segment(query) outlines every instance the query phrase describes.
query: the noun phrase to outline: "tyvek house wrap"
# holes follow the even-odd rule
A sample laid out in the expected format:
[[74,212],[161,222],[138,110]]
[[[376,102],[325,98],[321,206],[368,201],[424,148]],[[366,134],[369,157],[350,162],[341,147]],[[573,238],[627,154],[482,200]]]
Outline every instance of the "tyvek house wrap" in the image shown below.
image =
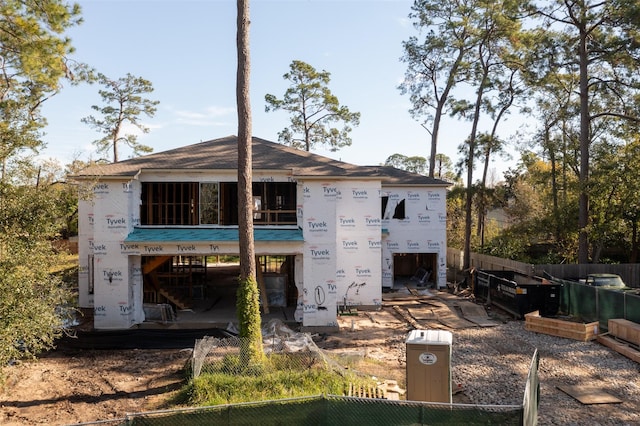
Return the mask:
[[131,201],[139,198],[138,186],[126,181],[110,181],[97,183],[94,188],[93,207],[93,235],[92,252],[94,259],[94,326],[98,329],[117,329],[128,328],[132,325],[144,321],[144,313],[142,305],[142,294],[141,271],[136,272],[141,262],[123,252],[128,249],[121,244],[132,229],[137,217],[132,208],[138,204]]
[[337,326],[337,310],[339,305],[346,303],[351,306],[381,304],[380,233],[380,186],[378,182],[362,181],[309,181],[303,183],[303,195],[302,220],[304,239],[303,289],[302,293],[303,319],[303,326]]
[[385,231],[381,243],[383,269],[382,276],[382,286],[392,288],[394,275],[393,266],[393,253],[437,253],[438,261],[437,275],[434,279],[438,288],[446,287],[446,189],[433,189],[417,188],[413,189],[386,187],[382,191],[382,196],[386,197],[386,204],[382,219],[382,227]]

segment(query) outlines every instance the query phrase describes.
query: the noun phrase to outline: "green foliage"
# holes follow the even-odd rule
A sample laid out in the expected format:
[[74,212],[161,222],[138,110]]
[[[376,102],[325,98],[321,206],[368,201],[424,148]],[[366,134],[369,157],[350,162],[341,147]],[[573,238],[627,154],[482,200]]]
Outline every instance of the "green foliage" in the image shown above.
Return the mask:
[[554,130],[563,139],[568,135],[577,135],[579,157],[577,173],[580,182],[579,213],[578,219],[579,235],[578,259],[582,263],[589,262],[589,241],[593,216],[590,207],[591,150],[600,142],[625,133],[625,126],[632,122],[637,126],[640,95],[640,83],[636,77],[638,66],[637,58],[640,48],[638,41],[638,29],[640,22],[638,2],[623,0],[619,1],[590,1],[568,2],[558,1],[533,3],[532,7],[543,20],[540,24],[545,34],[544,42],[535,45],[532,64],[529,68],[534,70],[541,93],[548,94],[551,85],[557,88],[559,82],[573,82],[572,86],[566,85],[562,92],[566,99],[561,105],[569,105],[577,111],[578,120],[567,120],[565,107],[559,108],[563,113],[545,118],[545,133]]
[[446,180],[450,182],[456,183],[460,181],[460,176],[457,175],[451,158],[444,154],[436,154],[436,158],[434,164],[435,169],[434,170],[433,177]]
[[[374,387],[376,383],[371,379],[366,379],[353,373],[339,374],[317,363],[313,368],[301,368],[297,360],[289,355],[284,356],[272,355],[263,363],[263,368],[258,375],[254,369],[248,372],[239,366],[239,358],[225,358],[219,370],[207,370],[215,372],[208,374],[204,374],[193,380],[183,389],[182,398],[190,405],[214,405],[280,399],[322,394],[342,395],[347,391],[349,384],[361,385],[365,388]],[[225,370],[229,366],[233,368],[230,372]]]
[[61,334],[70,315],[71,291],[63,285],[60,276],[50,273],[58,260],[51,243],[62,227],[59,219],[69,217],[70,203],[75,204],[68,188],[60,184],[56,176],[46,163],[35,167],[30,156],[20,157],[26,151],[36,151],[43,146],[40,136],[46,121],[40,114],[41,104],[60,90],[65,79],[73,84],[90,79],[90,72],[85,65],[73,63],[68,56],[74,51],[64,31],[80,23],[80,6],[56,0],[30,1],[0,2],[0,49],[2,78],[0,84],[0,220],[0,365],[5,365],[9,360],[32,356],[53,346],[55,338]]
[[92,109],[99,113],[100,117],[91,116],[85,117],[81,121],[102,133],[104,137],[93,142],[99,153],[105,153],[113,149],[113,162],[119,162],[118,144],[123,143],[133,150],[133,156],[151,152],[152,148],[137,142],[137,135],[130,133],[125,133],[124,125],[128,123],[134,126],[143,133],[149,133],[149,128],[142,124],[139,117],[143,114],[149,117],[154,117],[159,101],[152,101],[143,96],[153,92],[153,85],[147,80],[127,73],[126,77],[114,81],[102,74],[98,74],[98,82],[105,88],[98,91],[106,105],[102,106],[93,105]]
[[55,256],[46,242],[29,247],[21,247],[6,251],[0,262],[0,324],[0,364],[4,365],[10,360],[34,356],[54,346],[55,339],[60,336],[66,325],[65,320],[70,319],[72,296],[70,289],[65,288],[60,278],[52,275],[48,269]]
[[390,166],[394,167],[398,169],[404,170],[415,173],[425,175],[427,171],[428,167],[427,161],[424,157],[418,156],[414,156],[408,157],[397,153],[392,155],[387,158],[384,164],[386,166]]
[[408,17],[414,20],[412,25],[421,30],[421,37],[413,36],[403,43],[404,54],[401,60],[407,64],[404,81],[398,87],[403,95],[408,93],[412,106],[409,112],[416,120],[424,120],[431,137],[429,161],[429,176],[434,178],[439,131],[442,118],[452,111],[450,96],[452,92],[468,73],[471,66],[466,57],[474,47],[473,38],[473,31],[469,23],[475,10],[463,3],[443,3],[438,0],[416,0]]
[[555,172],[550,165],[531,152],[527,152],[522,155],[520,168],[506,173],[504,182],[493,189],[493,199],[499,203],[491,205],[505,215],[503,229],[497,229],[485,233],[485,245],[480,251],[486,254],[534,263],[543,263],[553,258],[563,262],[575,260],[575,250],[577,226],[577,189],[568,178],[563,180],[562,194],[559,187],[550,183]]
[[[404,44],[405,54],[402,60],[409,65],[400,88],[403,94],[409,94],[412,105],[410,112],[415,118],[425,117],[431,125],[430,132],[432,137],[429,176],[434,176],[437,139],[442,116],[446,113],[472,121],[469,135],[459,150],[467,154],[459,167],[467,171],[464,232],[465,268],[469,259],[468,253],[472,245],[473,182],[474,162],[479,157],[485,161],[481,184],[484,188],[491,156],[500,151],[502,142],[496,136],[498,125],[517,99],[523,97],[523,86],[520,75],[522,67],[518,59],[521,22],[518,18],[523,2],[474,0],[458,2],[444,2],[437,0],[419,0],[414,3],[410,17],[415,20],[414,25],[423,32],[424,38],[412,37]],[[484,195],[476,200],[480,239],[482,239],[486,201]],[[489,117],[493,122],[493,129],[487,136],[478,138],[481,117]],[[462,83],[474,89],[467,91],[454,91]],[[470,99],[453,97],[471,93]]]
[[463,187],[459,185],[455,185],[447,194],[447,224],[447,245],[451,247],[462,248],[464,245],[465,238],[464,231],[465,227],[464,225],[465,217],[464,213],[465,199],[465,191]]
[[266,366],[264,363],[260,364],[255,363],[251,364],[246,363],[242,355],[227,355],[223,357],[222,361],[219,366],[208,367],[210,371],[216,371],[223,373],[234,375],[258,376],[263,373]]
[[217,263],[217,262],[225,264],[225,263],[230,264],[238,264],[239,262],[239,256],[229,255],[217,255],[213,256],[209,256],[207,257],[207,261],[211,263]]
[[526,239],[519,233],[514,230],[510,230],[490,240],[485,246],[482,253],[506,259],[524,261],[527,245]]
[[63,78],[68,77],[72,71],[69,67],[66,56],[73,51],[68,38],[62,36],[64,31],[80,23],[80,7],[76,4],[71,5],[66,2],[55,0],[33,1],[0,2],[0,14],[3,18],[0,23],[0,47],[2,54],[3,79],[0,85],[0,99],[6,100],[8,96],[17,96],[13,99],[30,100],[33,107],[38,100],[43,100],[47,92],[56,92],[59,88],[59,81]]
[[599,260],[598,247],[619,247],[631,251],[638,243],[638,227],[640,223],[640,203],[637,198],[640,190],[640,143],[636,137],[624,145],[605,143],[596,144],[593,148],[593,162],[591,179],[590,204],[591,211],[590,238],[595,248],[592,258],[595,262]]
[[78,225],[77,209],[78,203],[78,195],[77,186],[66,182],[66,174],[70,172],[70,168],[64,168],[54,159],[39,161],[32,156],[26,156],[22,158],[15,158],[7,163],[7,180],[18,187],[33,187],[47,193],[47,198],[55,201],[55,209],[50,210],[58,217],[50,217],[53,228],[60,237],[65,238],[71,235],[77,235]]
[[[85,65],[72,63],[67,56],[73,52],[70,40],[63,35],[66,30],[81,23],[79,5],[56,0],[30,1],[0,1],[0,49],[0,71],[2,75],[0,82],[0,165],[5,166],[7,161],[24,150],[38,150],[42,145],[40,130],[46,125],[46,121],[40,114],[41,104],[61,89],[61,81],[66,79],[75,84],[89,77]],[[0,179],[4,179],[6,175],[4,168],[0,171]]]
[[450,111],[449,94],[467,72],[471,66],[466,57],[473,48],[473,31],[469,24],[475,10],[461,3],[449,3],[445,6],[440,0],[418,0],[413,5],[409,16],[417,29],[426,29],[421,34],[423,38],[413,36],[403,43],[404,55],[401,60],[408,65],[404,80],[399,87],[402,94],[409,94],[412,106],[410,113],[416,119],[425,117],[435,125],[431,133],[437,135],[439,124],[439,118]]
[[237,314],[239,322],[240,331],[239,335],[242,339],[241,355],[243,364],[254,367],[254,364],[262,364],[264,355],[262,344],[261,321],[258,284],[252,276],[244,280],[239,278],[239,284],[237,292]]
[[33,356],[53,347],[56,338],[62,333],[71,314],[72,292],[62,281],[59,274],[51,274],[60,257],[54,252],[50,239],[56,235],[56,221],[59,216],[59,205],[54,193],[33,187],[16,187],[0,183],[0,365],[5,365],[9,360]]
[[[491,118],[495,126],[510,106],[525,94],[535,100],[538,129],[527,142],[534,150],[523,154],[519,170],[506,173],[505,183],[495,191],[507,216],[509,229],[490,233],[482,229],[484,213],[494,207],[486,189],[468,193],[479,219],[474,221],[468,210],[465,219],[461,218],[458,195],[448,199],[448,233],[451,246],[460,247],[460,227],[477,226],[485,237],[484,251],[510,258],[594,262],[613,257],[606,248],[616,248],[615,253],[628,253],[632,262],[640,258],[640,210],[637,203],[639,158],[637,144],[640,104],[640,83],[637,78],[640,43],[640,7],[637,1],[529,2],[489,2],[481,0],[448,3],[437,0],[419,0],[414,3],[411,15],[424,38],[414,37],[404,44],[408,69],[401,89],[411,96],[413,114],[435,124],[441,110],[473,120],[470,135],[463,146],[464,160],[459,165],[467,169],[467,187],[473,188],[474,159],[484,159],[484,173],[480,183],[484,184],[489,158],[501,149],[503,142],[496,138],[495,127],[486,134],[476,127],[479,112]],[[474,98],[446,99],[449,88],[462,83],[472,85]],[[466,235],[467,243],[477,249],[479,245],[473,235]],[[519,13],[525,6],[529,13]],[[434,125],[432,137],[438,132]]]
[[[281,110],[289,112],[291,116],[290,126],[279,133],[279,140],[286,144],[299,149],[309,151],[317,145],[328,145],[332,152],[352,144],[349,135],[353,126],[359,125],[360,113],[352,112],[345,106],[340,105],[338,99],[329,89],[330,73],[324,71],[318,72],[314,67],[301,61],[295,60],[290,65],[290,71],[282,76],[292,84],[286,91],[282,100],[271,94],[265,96],[266,105],[265,112]],[[342,129],[334,127],[340,123],[344,123]]]

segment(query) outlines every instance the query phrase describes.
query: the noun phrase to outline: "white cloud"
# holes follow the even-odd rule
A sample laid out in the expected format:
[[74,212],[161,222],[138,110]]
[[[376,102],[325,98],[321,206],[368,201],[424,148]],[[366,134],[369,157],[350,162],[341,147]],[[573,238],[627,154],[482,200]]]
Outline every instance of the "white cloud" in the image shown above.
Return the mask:
[[[201,111],[177,110],[171,110],[172,114],[175,116],[177,123],[197,126],[228,125],[230,120],[232,123],[236,119],[235,114],[236,110],[235,107],[230,107],[210,106]],[[226,119],[224,118],[229,116],[232,116],[230,118]]]

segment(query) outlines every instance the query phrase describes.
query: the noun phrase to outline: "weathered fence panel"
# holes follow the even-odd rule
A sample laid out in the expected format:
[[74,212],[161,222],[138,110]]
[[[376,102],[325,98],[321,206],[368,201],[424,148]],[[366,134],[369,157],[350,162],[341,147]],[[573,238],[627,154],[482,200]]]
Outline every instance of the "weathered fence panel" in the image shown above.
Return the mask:
[[[640,264],[545,264],[535,265],[502,258],[475,253],[470,254],[470,266],[480,270],[491,271],[508,270],[525,275],[543,277],[545,272],[557,278],[566,279],[584,278],[590,273],[612,273],[620,275],[627,286],[640,289]],[[464,260],[464,252],[458,249],[447,248],[447,265],[454,276],[458,272],[463,270]]]
[[[533,265],[508,259],[501,258],[477,253],[471,253],[470,260],[470,266],[482,270],[493,270],[491,271],[506,270],[516,272],[520,274],[532,276],[534,274]],[[452,248],[447,248],[447,263],[449,267],[459,270],[463,270],[464,260],[464,252],[460,250]]]

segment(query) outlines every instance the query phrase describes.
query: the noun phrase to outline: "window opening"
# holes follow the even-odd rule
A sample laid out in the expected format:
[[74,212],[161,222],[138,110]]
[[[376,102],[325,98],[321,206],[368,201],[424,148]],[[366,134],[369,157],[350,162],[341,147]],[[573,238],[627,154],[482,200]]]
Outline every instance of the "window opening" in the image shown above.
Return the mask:
[[215,182],[210,183],[200,183],[200,203],[199,207],[200,215],[200,224],[219,224],[219,218],[220,214],[219,209],[219,183]]
[[[296,184],[287,182],[258,182],[253,184],[254,206],[254,220],[256,224],[271,225],[276,224],[278,225],[297,224],[296,209]],[[259,200],[259,206],[255,202],[257,197]]]
[[[142,186],[140,219],[142,225],[195,225],[204,224],[230,226],[238,224],[238,187],[236,182],[144,182]],[[257,225],[293,225],[297,224],[296,207],[296,184],[288,182],[257,182],[252,184],[253,198],[253,218]]]
[[142,183],[141,225],[191,225],[198,224],[198,215],[196,209],[198,202],[198,183],[192,182],[157,182],[153,183]]

